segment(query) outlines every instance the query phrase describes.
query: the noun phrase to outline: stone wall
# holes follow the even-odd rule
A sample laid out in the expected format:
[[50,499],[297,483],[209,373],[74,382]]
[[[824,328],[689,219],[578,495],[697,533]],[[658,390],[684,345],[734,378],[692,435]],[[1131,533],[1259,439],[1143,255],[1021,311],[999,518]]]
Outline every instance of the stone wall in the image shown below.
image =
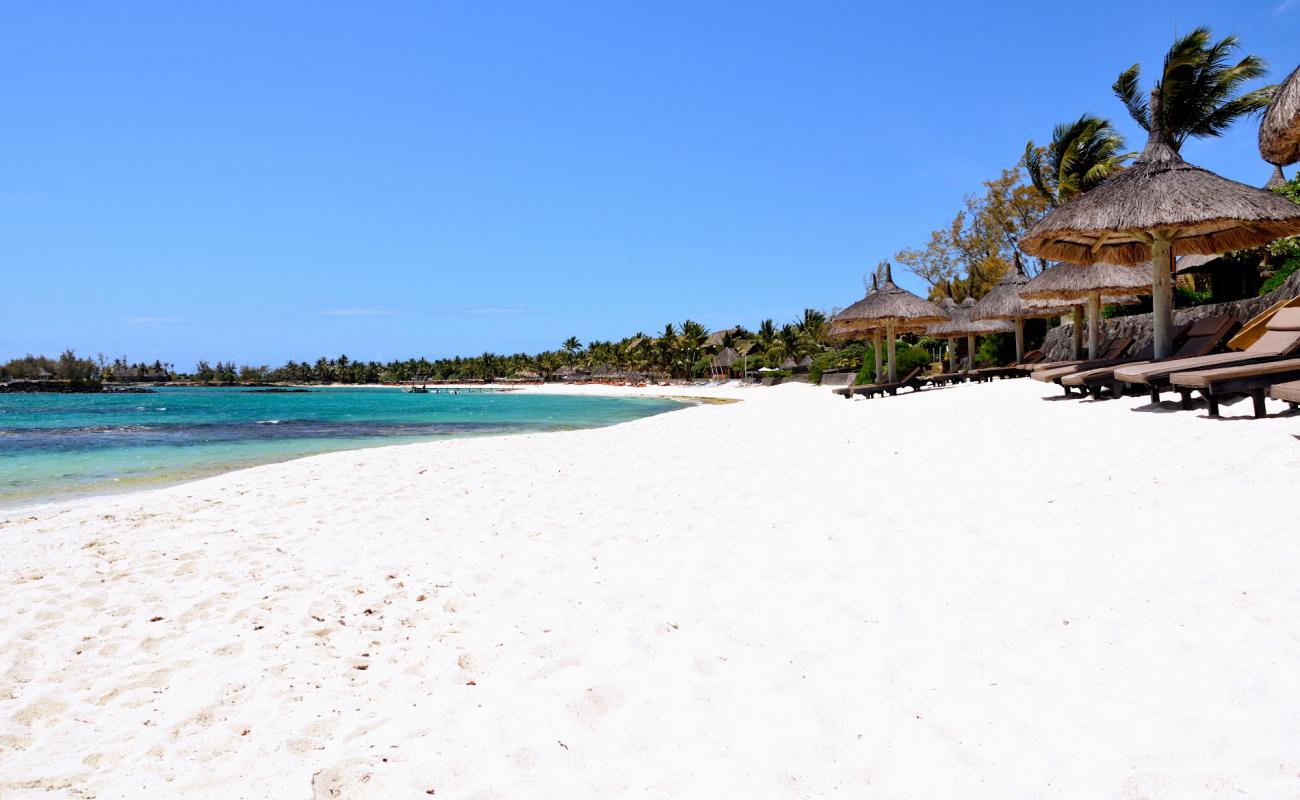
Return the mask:
[[[1243,324],[1280,300],[1300,296],[1300,271],[1296,271],[1277,291],[1265,296],[1223,303],[1204,305],[1174,310],[1174,325],[1193,323],[1208,317],[1230,314]],[[1144,347],[1152,338],[1152,315],[1149,313],[1104,320],[1102,324],[1102,341],[1118,335],[1134,335],[1134,342],[1130,347],[1130,352]],[[1041,348],[1047,361],[1068,359],[1073,357],[1072,322],[1067,322],[1049,331]],[[1084,338],[1085,349],[1087,336],[1085,328]]]

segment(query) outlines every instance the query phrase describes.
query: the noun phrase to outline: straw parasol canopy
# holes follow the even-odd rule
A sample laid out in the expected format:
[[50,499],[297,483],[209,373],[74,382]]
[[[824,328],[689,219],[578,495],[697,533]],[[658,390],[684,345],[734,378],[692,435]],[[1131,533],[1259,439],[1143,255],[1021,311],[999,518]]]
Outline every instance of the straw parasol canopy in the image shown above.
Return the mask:
[[1026,253],[1065,262],[1087,265],[1102,263],[1132,265],[1151,260],[1153,267],[1155,357],[1167,357],[1171,351],[1172,309],[1172,257],[1190,253],[1217,253],[1259,245],[1300,232],[1300,206],[1272,193],[1226,179],[1186,163],[1174,149],[1162,124],[1162,103],[1159,89],[1151,94],[1150,116],[1153,122],[1147,146],[1133,165],[1043,217],[1025,235],[1020,244]]
[[876,331],[883,325],[888,341],[889,357],[889,380],[893,383],[897,378],[895,358],[896,350],[896,333],[900,330],[920,330],[926,325],[947,320],[947,314],[936,305],[897,286],[892,279],[892,266],[886,262],[884,281],[864,298],[851,306],[839,315],[840,319],[855,320],[857,325],[874,326]]
[[1022,360],[1024,355],[1024,319],[1057,316],[1062,312],[1040,304],[1027,302],[1020,294],[1019,289],[1031,280],[1025,272],[1020,254],[1017,250],[1014,254],[1014,263],[984,297],[977,301],[972,312],[972,320],[1013,320],[1016,339],[1016,360]]
[[1089,266],[1061,263],[1048,269],[1021,287],[1020,294],[1026,300],[1080,302],[1085,302],[1087,307],[1088,341],[1088,357],[1099,358],[1101,312],[1102,298],[1135,297],[1152,293],[1152,272],[1149,266],[1121,266],[1110,264],[1096,264]]
[[949,320],[930,325],[926,330],[926,336],[949,339],[950,353],[952,370],[956,371],[955,356],[955,349],[952,345],[952,339],[965,336],[969,353],[973,359],[976,347],[976,336],[990,334],[1009,333],[1013,331],[1013,325],[1007,321],[989,319],[983,320],[973,320],[973,312],[977,304],[972,297],[968,297],[959,305],[946,296],[939,306],[949,313]]
[[1259,131],[1259,149],[1263,159],[1275,165],[1287,165],[1300,161],[1300,67],[1296,68],[1276,90],[1264,114]]

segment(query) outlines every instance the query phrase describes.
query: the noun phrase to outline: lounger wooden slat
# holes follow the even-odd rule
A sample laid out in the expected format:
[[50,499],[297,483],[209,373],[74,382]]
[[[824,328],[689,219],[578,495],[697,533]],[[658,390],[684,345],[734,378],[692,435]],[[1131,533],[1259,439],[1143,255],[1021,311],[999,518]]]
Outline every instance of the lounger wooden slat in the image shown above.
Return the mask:
[[878,384],[855,388],[853,394],[864,397],[869,399],[881,394],[895,395],[901,388],[909,388],[916,392],[924,386],[924,381],[920,379],[921,368],[914,368],[901,379],[893,383]]
[[1190,394],[1194,389],[1206,399],[1211,417],[1219,417],[1219,405],[1224,399],[1247,394],[1252,398],[1255,418],[1266,416],[1265,393],[1272,385],[1300,379],[1300,358],[1292,358],[1207,370],[1198,370],[1176,373],[1171,378],[1171,385],[1183,395],[1185,407],[1190,405]]
[[1269,394],[1270,397],[1292,404],[1294,406],[1300,405],[1300,381],[1292,381],[1286,383],[1278,384],[1271,387]]

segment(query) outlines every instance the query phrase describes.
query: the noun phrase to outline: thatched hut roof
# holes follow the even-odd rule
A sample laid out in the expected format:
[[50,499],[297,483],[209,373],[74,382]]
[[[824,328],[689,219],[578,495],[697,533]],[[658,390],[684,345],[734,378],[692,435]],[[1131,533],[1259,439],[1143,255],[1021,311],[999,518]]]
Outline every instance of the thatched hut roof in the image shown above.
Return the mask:
[[[1136,265],[1152,259],[1151,231],[1167,231],[1174,256],[1192,253],[1213,254],[1253,246],[1300,233],[1300,206],[1275,194],[1220,177],[1207,170],[1187,164],[1174,149],[1161,125],[1153,125],[1146,148],[1132,165],[1040,219],[1019,242],[1026,253],[1068,263]],[[1160,119],[1160,94],[1152,92],[1151,118]]]
[[1060,263],[1046,270],[1022,286],[1020,290],[1021,297],[1027,300],[1058,300],[1079,302],[1085,300],[1094,293],[1110,296],[1133,296],[1150,294],[1152,290],[1152,273],[1150,265],[1136,266],[1121,266],[1100,263],[1089,266],[1069,263]]
[[741,358],[734,348],[726,347],[717,356],[712,359],[713,366],[723,368],[729,368],[737,362]]
[[797,363],[792,357],[787,357],[780,365],[780,369],[787,370],[792,370],[797,367]]
[[1264,114],[1259,131],[1259,149],[1263,159],[1278,166],[1300,162],[1300,67],[1296,68],[1276,90]]
[[724,337],[729,334],[735,334],[740,328],[732,328],[724,329],[715,331],[708,336],[705,341],[703,347],[704,349],[717,348],[722,348]]
[[805,355],[802,359],[797,362],[796,367],[801,368],[808,367],[812,365],[813,359],[811,355]]
[[892,267],[886,263],[885,280],[865,297],[837,315],[837,320],[848,322],[869,323],[882,323],[892,319],[900,329],[921,326],[947,319],[945,312],[936,305],[897,286],[892,279]]
[[1014,255],[1014,264],[990,290],[986,295],[976,302],[972,314],[972,320],[1013,320],[1017,318],[1034,318],[1055,316],[1059,313],[1045,307],[1040,303],[1030,303],[1020,296],[1019,289],[1031,280],[1025,271],[1018,251]]

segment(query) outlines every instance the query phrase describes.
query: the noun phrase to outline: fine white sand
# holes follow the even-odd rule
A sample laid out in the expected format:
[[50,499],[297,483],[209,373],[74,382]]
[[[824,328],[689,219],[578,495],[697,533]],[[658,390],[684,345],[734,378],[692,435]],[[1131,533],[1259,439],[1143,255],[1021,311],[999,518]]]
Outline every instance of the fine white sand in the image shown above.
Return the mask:
[[455,441],[329,454],[147,492],[0,512],[0,798],[446,798],[704,797],[731,798],[1280,798],[1300,795],[1300,527],[1295,486],[1300,472],[1300,417],[1211,421],[1200,412],[1149,411],[1138,398],[1098,403],[1048,399],[1056,389],[1025,379],[850,403],[810,386],[685,391],[746,398],[736,405],[704,405],[602,430]]

